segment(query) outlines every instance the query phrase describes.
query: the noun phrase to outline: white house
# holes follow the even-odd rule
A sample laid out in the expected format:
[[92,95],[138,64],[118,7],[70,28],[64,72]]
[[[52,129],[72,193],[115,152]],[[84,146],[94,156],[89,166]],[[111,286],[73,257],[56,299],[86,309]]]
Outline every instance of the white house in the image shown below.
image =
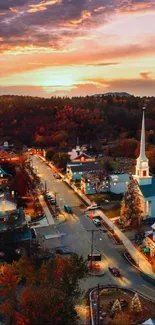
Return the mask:
[[145,248],[149,248],[150,252],[150,256],[153,257],[155,257],[155,222],[151,227],[152,229],[148,232],[146,233],[148,233],[145,239],[144,240],[144,245],[147,247]]
[[146,216],[155,217],[155,177],[149,175],[149,161],[145,153],[145,108],[143,108],[142,127],[141,133],[140,154],[138,158],[137,158],[135,175],[133,175],[134,179],[138,182],[137,183],[139,191],[139,195],[141,203],[141,208],[143,212],[143,216]]

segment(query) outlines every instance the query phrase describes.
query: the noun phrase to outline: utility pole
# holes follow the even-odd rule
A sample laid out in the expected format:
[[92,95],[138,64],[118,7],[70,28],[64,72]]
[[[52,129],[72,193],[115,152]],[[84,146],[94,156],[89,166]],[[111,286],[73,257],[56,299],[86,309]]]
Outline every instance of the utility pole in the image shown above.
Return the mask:
[[91,270],[93,267],[93,257],[94,243],[94,232],[97,232],[101,230],[97,229],[99,230],[95,229],[91,229],[93,230],[88,230],[86,231],[91,232]]
[[56,218],[57,208],[56,195],[57,193],[56,192],[54,193],[55,199],[55,216]]
[[100,325],[100,286],[98,283],[97,291],[98,295],[97,293],[97,325]]
[[47,191],[47,182],[45,180],[45,194]]

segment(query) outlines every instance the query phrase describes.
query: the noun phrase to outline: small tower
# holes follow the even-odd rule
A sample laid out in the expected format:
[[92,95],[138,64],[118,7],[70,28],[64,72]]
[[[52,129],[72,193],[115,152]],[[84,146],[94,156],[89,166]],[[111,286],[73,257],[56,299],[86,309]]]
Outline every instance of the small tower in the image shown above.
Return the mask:
[[152,184],[152,176],[149,175],[149,161],[145,154],[145,107],[143,107],[142,125],[141,134],[140,150],[140,154],[136,161],[136,174],[132,176],[136,179],[140,186],[141,185],[148,185]]

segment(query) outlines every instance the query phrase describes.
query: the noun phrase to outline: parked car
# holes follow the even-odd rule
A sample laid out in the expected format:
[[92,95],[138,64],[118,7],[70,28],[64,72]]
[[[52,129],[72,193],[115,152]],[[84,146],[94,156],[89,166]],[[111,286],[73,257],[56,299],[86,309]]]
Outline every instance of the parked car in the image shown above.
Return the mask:
[[55,254],[56,252],[56,254],[65,255],[71,255],[73,253],[71,249],[67,246],[63,246],[65,247],[60,247],[56,248]]
[[47,200],[51,200],[52,198],[51,194],[47,193],[46,192],[45,197]]
[[50,204],[55,204],[56,202],[57,201],[53,198],[52,198],[48,200]]
[[93,218],[92,220],[95,225],[97,226],[101,226],[101,221],[98,219],[97,218]]
[[61,179],[61,176],[60,175],[55,173],[55,174],[52,175],[57,179]]
[[119,270],[115,267],[111,265],[109,266],[109,270],[115,277],[119,277],[121,275]]
[[64,205],[64,210],[68,213],[72,213],[72,210],[70,206],[68,205]]
[[98,209],[101,207],[96,204],[93,204],[89,206],[84,210],[87,211]]

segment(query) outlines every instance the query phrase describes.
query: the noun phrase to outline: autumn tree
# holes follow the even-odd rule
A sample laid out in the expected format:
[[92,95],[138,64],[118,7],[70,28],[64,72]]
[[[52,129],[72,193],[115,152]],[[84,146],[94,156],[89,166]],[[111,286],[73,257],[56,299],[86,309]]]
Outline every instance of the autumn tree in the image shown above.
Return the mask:
[[18,275],[18,273],[14,265],[9,264],[5,264],[1,266],[0,277],[0,294],[1,298],[0,307],[0,314],[4,315],[6,320],[6,324],[10,325],[11,323],[12,325],[15,318],[16,310],[18,305],[17,298],[17,287],[20,279]]
[[10,190],[12,191],[12,190],[16,192],[21,196],[23,196],[27,193],[29,186],[29,179],[27,174],[25,170],[23,169],[17,169],[16,171],[16,175],[12,178],[10,186]]
[[[1,295],[0,308],[1,311],[3,307],[3,314],[7,325],[62,325],[66,324],[68,325],[77,324],[78,317],[75,308],[76,299],[80,297],[81,291],[79,288],[79,281],[87,276],[88,272],[87,262],[83,258],[74,254],[69,258],[63,258],[58,255],[55,259],[48,263],[44,263],[41,265],[36,263],[34,258],[29,259],[25,257],[20,259],[19,262],[14,262],[11,266],[6,266],[2,269],[0,279],[0,291]],[[19,280],[20,282],[20,286],[18,286]]]
[[53,160],[56,165],[61,168],[65,168],[67,164],[70,160],[70,159],[69,155],[65,153],[59,152],[60,153],[55,153],[53,157]]
[[104,170],[108,173],[112,173],[115,169],[116,165],[114,161],[111,159],[106,159],[104,162],[103,166]]
[[46,159],[51,161],[52,160],[55,153],[54,149],[53,148],[49,148],[48,150],[47,148],[46,155]]
[[140,220],[142,213],[142,211],[140,205],[140,201],[139,197],[138,186],[135,180],[132,178],[129,183],[125,192],[124,195],[121,205],[121,210],[120,215],[121,213],[121,219],[123,222],[125,226],[127,226],[131,225],[136,226],[140,224]]

